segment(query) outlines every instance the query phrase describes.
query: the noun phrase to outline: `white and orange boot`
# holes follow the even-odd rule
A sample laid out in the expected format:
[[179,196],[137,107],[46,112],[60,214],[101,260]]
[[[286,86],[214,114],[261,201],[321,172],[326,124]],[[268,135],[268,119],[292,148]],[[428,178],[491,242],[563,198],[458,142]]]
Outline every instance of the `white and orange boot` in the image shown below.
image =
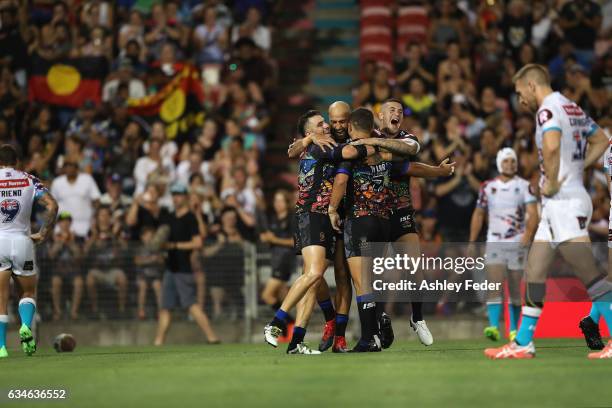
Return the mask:
[[491,359],[530,359],[535,357],[535,347],[532,341],[527,344],[528,345],[522,346],[513,341],[503,346],[496,348],[487,348],[484,352],[485,356]]

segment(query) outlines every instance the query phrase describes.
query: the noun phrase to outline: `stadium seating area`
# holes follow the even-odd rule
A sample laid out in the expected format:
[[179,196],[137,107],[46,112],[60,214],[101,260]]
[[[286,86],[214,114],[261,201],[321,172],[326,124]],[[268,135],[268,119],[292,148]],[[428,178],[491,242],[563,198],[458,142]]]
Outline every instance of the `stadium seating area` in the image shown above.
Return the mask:
[[[273,57],[275,15],[282,7],[265,0],[204,1],[184,0],[32,0],[24,1],[0,0],[0,142],[16,145],[24,158],[24,169],[42,179],[58,199],[62,218],[55,238],[39,253],[44,285],[40,295],[50,301],[49,318],[95,318],[106,315],[95,306],[99,288],[115,316],[147,318],[155,316],[137,298],[140,287],[155,288],[155,261],[145,269],[135,260],[146,251],[147,231],[161,212],[172,206],[168,186],[177,181],[189,185],[191,209],[200,215],[207,241],[223,253],[202,253],[193,263],[198,266],[199,300],[216,315],[223,315],[227,297],[240,298],[240,260],[241,242],[257,242],[259,213],[265,211],[263,159],[273,135],[285,145],[294,135],[274,135],[274,112],[278,108],[279,70]],[[374,110],[387,97],[400,97],[406,106],[404,127],[417,135],[425,147],[418,160],[435,164],[451,154],[457,163],[457,173],[449,179],[426,181],[413,179],[412,191],[423,241],[465,241],[480,182],[495,176],[495,154],[501,146],[512,146],[519,154],[521,174],[535,183],[538,159],[533,140],[534,118],[519,111],[509,78],[524,63],[537,62],[548,65],[557,88],[576,101],[603,127],[611,127],[612,66],[610,6],[588,1],[588,9],[580,11],[574,1],[485,1],[361,0],[360,38],[362,82],[354,86],[354,106],[369,105]],[[609,198],[602,173],[595,170],[589,178],[594,206],[591,229],[596,240],[607,237]],[[75,186],[66,183],[67,176],[79,179]],[[204,270],[214,278],[205,287]],[[219,237],[234,236],[234,246]]]

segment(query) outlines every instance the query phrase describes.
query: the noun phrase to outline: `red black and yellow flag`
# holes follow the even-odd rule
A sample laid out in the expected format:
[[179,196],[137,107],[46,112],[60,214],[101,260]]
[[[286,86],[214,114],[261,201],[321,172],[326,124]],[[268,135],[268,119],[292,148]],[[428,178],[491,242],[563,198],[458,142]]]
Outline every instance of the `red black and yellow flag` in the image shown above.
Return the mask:
[[44,59],[35,54],[31,58],[28,85],[29,100],[65,107],[78,108],[87,100],[91,100],[96,103],[100,103],[102,82],[107,72],[108,64],[106,57],[83,57],[57,60],[53,61]]
[[190,65],[184,65],[165,86],[156,93],[142,98],[128,100],[128,106],[130,114],[162,120],[165,124],[168,138],[180,138],[191,130],[195,126],[201,126],[204,120],[204,113],[202,107],[204,100],[204,92],[197,69]]

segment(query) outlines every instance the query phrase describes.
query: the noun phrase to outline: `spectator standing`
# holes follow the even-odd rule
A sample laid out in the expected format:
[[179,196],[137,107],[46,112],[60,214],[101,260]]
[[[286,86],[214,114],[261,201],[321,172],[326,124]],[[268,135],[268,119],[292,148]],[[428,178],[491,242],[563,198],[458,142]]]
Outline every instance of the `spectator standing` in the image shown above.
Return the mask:
[[54,179],[51,185],[51,193],[56,199],[58,203],[60,212],[67,211],[72,215],[72,230],[78,238],[86,238],[89,231],[95,208],[101,196],[100,192],[92,176],[88,174],[80,172],[77,163],[72,161],[65,161],[63,168],[65,174]]
[[200,249],[203,245],[196,217],[189,209],[188,188],[184,185],[175,182],[170,189],[174,205],[174,212],[167,216],[163,222],[170,230],[168,240],[165,246],[168,250],[167,265],[167,270],[164,274],[162,288],[162,306],[159,316],[157,333],[154,344],[158,346],[163,345],[171,322],[171,311],[179,306],[187,310],[207,337],[209,343],[219,343],[219,340],[212,328],[206,315],[197,303],[196,294],[196,285],[191,260],[192,251]]
[[146,303],[147,291],[150,287],[155,295],[157,310],[161,308],[161,282],[164,266],[164,259],[158,248],[154,246],[152,241],[155,234],[155,229],[149,225],[141,229],[140,238],[140,243],[136,249],[134,259],[137,275],[137,285],[138,289],[137,302],[137,317],[142,320],[146,318]]

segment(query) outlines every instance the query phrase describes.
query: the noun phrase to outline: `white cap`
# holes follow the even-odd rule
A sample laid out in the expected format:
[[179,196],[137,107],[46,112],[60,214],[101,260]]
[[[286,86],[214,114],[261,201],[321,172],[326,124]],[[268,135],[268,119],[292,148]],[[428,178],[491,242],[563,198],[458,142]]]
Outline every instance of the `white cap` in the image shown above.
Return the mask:
[[496,163],[498,171],[501,175],[502,171],[502,163],[505,159],[512,158],[518,163],[518,161],[516,153],[512,148],[507,147],[502,149],[497,153],[496,159]]

